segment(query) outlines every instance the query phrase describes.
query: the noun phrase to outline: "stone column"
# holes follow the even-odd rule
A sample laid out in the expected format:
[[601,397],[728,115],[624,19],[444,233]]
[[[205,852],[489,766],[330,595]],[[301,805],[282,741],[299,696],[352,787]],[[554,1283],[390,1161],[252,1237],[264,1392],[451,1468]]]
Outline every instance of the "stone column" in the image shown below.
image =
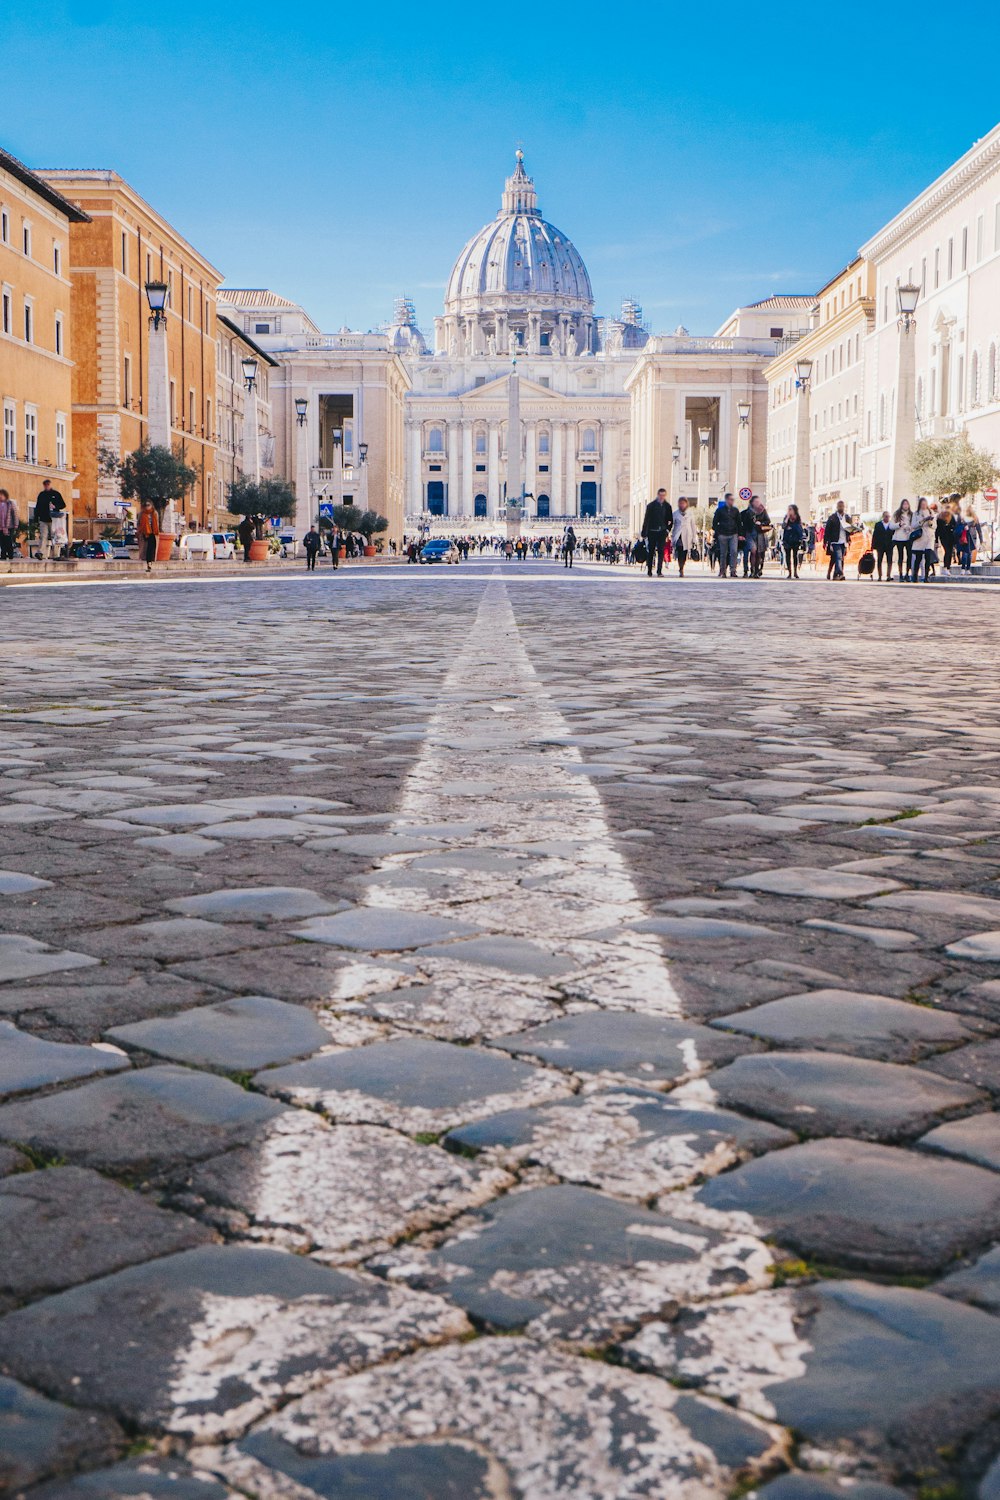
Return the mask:
[[255,483],[259,482],[261,476],[258,422],[258,405],[256,380],[251,389],[245,392],[244,407],[243,458],[243,472],[245,477]]
[[296,417],[295,447],[296,535],[299,542],[314,522],[311,489],[311,476],[309,460],[308,412],[305,420],[301,424]]
[[808,522],[812,517],[810,466],[810,400],[811,380],[800,381],[797,398],[795,454],[793,472],[793,500],[798,508],[803,522]]
[[447,426],[447,477],[445,514],[451,516],[459,513],[461,504],[460,455],[459,443],[460,433],[459,423],[451,418]]
[[707,512],[709,497],[709,452],[711,443],[710,434],[707,441],[702,441],[702,434],[710,430],[698,428],[698,469],[697,502],[699,510]]
[[[600,476],[600,509],[613,514],[619,513],[618,463],[618,428],[609,424],[602,427],[602,446]],[[625,529],[630,530],[627,516],[623,518]]]
[[405,485],[405,508],[413,517],[417,517],[423,508],[421,429],[419,421],[407,425],[406,439],[407,443]]
[[462,421],[462,456],[461,501],[460,515],[467,518],[472,516],[474,500],[474,470],[472,421],[467,418]]
[[488,435],[488,459],[487,486],[488,512],[491,520],[495,511],[499,509],[500,501],[499,460],[499,427],[496,421],[490,421]]
[[[148,340],[147,419],[147,434],[149,445],[172,449],[169,399],[168,340],[165,317],[156,328],[150,323]],[[165,507],[162,519],[162,531],[172,533],[175,529],[175,512],[173,499]]]
[[[525,489],[531,492],[537,502],[538,489],[537,482],[536,433],[536,423],[527,421],[524,425],[525,439],[525,456],[524,479]],[[535,503],[533,514],[537,511],[537,504]]]
[[551,429],[550,480],[551,511],[555,514],[565,513],[563,450],[564,452],[564,423],[553,420]]
[[577,429],[575,423],[566,423],[564,469],[565,502],[563,508],[568,514],[579,515],[577,464]]

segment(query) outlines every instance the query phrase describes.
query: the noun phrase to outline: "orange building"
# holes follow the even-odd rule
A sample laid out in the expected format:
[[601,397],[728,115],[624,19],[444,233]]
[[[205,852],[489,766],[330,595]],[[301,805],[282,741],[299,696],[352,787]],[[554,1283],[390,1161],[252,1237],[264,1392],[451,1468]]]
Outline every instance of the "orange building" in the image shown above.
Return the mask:
[[26,522],[44,478],[62,494],[69,512],[73,510],[74,479],[71,424],[72,386],[69,249],[72,228],[86,227],[86,215],[17,159],[0,149],[0,408],[2,412],[2,446],[0,450],[0,487],[7,489],[17,506],[20,522]]
[[200,473],[192,492],[176,506],[184,526],[214,524],[216,356],[216,293],[222,275],[115,172],[91,169],[51,169],[38,173],[48,184],[80,208],[86,217],[71,227],[69,250],[75,363],[72,406],[73,450],[79,474],[77,516],[91,518],[91,527],[78,526],[78,533],[107,523],[118,514],[114,502],[120,498],[116,481],[100,471],[99,451],[106,448],[120,455],[136,449],[147,434],[148,307],[144,285],[159,280],[168,284],[168,359],[172,440],[175,450]]

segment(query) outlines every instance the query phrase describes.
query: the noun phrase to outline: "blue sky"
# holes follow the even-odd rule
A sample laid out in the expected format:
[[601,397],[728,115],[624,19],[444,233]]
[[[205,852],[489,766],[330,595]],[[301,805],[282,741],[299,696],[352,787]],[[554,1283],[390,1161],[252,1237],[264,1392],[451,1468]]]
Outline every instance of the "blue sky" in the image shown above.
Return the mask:
[[[7,72],[0,144],[34,166],[108,166],[120,172],[237,285],[266,285],[304,304],[324,330],[371,327],[389,315],[394,294],[409,293],[428,331],[452,263],[465,240],[496,213],[516,142],[522,141],[544,215],[572,237],[589,267],[599,311],[614,312],[624,294],[638,297],[654,330],[713,331],[735,305],[779,291],[812,292],[849,260],[863,241],[1000,119],[995,73],[1000,26],[994,6],[965,8],[963,32],[922,0],[829,10],[777,1],[766,7],[616,4],[490,6],[446,3],[333,6],[305,0],[282,10],[251,0],[240,6],[180,1],[150,10],[115,0],[96,6],[40,0],[4,13]],[[942,38],[960,50],[961,68],[941,68]]]

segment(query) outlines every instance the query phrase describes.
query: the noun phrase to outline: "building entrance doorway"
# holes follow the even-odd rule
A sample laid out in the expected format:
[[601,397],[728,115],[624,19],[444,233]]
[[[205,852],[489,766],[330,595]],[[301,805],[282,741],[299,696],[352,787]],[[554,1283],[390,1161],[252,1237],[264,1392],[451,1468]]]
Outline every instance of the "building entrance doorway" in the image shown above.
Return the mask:
[[480,494],[474,497],[474,516],[477,518],[485,518],[487,515],[487,496]]
[[428,481],[427,486],[427,509],[432,515],[441,516],[446,515],[445,504],[445,486],[443,481]]
[[585,481],[580,484],[580,517],[595,517],[597,513],[597,483],[593,481]]

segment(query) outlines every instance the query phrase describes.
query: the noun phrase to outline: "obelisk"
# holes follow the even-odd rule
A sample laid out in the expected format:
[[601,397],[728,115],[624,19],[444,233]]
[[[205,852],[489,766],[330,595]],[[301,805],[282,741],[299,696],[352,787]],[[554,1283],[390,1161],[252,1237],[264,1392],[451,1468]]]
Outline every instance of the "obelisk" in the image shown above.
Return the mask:
[[519,398],[519,378],[515,359],[508,381],[508,417],[507,440],[506,497],[507,534],[509,539],[514,540],[520,533],[523,514],[523,484],[521,464],[521,424]]

